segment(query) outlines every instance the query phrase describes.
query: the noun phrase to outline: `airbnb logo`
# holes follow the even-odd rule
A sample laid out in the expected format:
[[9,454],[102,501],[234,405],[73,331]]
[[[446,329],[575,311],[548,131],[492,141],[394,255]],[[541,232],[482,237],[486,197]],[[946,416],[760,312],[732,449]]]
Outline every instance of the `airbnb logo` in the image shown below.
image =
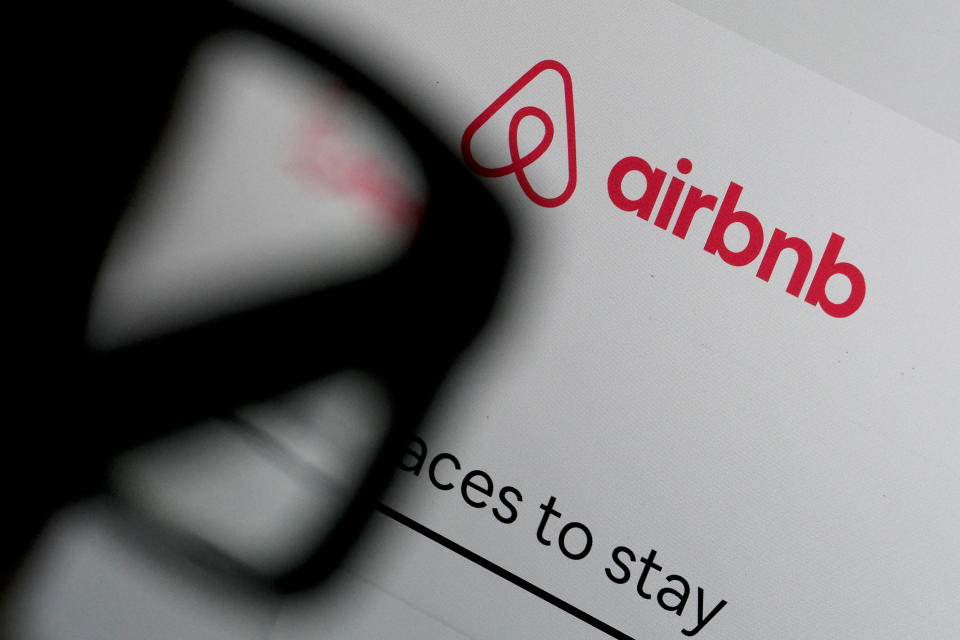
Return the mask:
[[[568,201],[576,186],[576,156],[572,82],[568,71],[559,61],[545,60],[538,63],[525,73],[480,114],[466,129],[461,140],[462,153],[467,166],[479,175],[486,177],[498,177],[515,174],[524,194],[537,204],[544,207],[556,207]],[[560,195],[546,198],[535,190],[527,177],[525,169],[538,159],[549,149],[555,133],[553,121],[544,110],[534,106],[524,106],[514,113],[509,123],[508,140],[510,163],[497,167],[486,167],[477,162],[471,149],[471,144],[477,131],[495,115],[509,101],[541,74],[550,70],[557,72],[562,79],[564,95],[568,174],[566,186]],[[521,155],[519,148],[519,128],[522,121],[527,117],[537,118],[545,129],[541,141],[528,153]]]
[[[692,185],[687,189],[671,232],[681,240],[686,237],[694,216],[704,211],[715,212],[714,221],[703,248],[707,252],[718,256],[726,263],[735,267],[747,266],[763,254],[755,277],[768,282],[784,251],[788,250],[795,257],[794,267],[785,292],[799,298],[812,266],[814,257],[810,245],[802,238],[789,236],[779,228],[774,228],[764,251],[765,231],[763,225],[753,213],[737,209],[743,186],[731,181],[722,200]],[[686,185],[683,178],[672,176],[662,197],[663,185],[668,175],[663,169],[653,167],[643,158],[629,155],[615,164],[609,173],[607,189],[611,202],[620,209],[634,214],[640,219],[649,221],[656,203],[660,202],[653,224],[663,230],[667,230],[676,212]],[[836,261],[845,238],[835,233],[829,238],[803,299],[808,303],[819,307],[830,316],[841,318],[853,314],[864,301],[866,287],[863,275],[854,264]],[[826,290],[828,280],[838,276],[849,284],[849,292],[843,300],[831,300]],[[736,225],[746,231],[748,238],[745,247],[736,250],[728,246],[726,231]],[[642,177],[644,184],[643,193],[632,198],[623,191],[624,178],[632,174]],[[689,159],[681,158],[676,164],[678,173],[685,175],[691,172],[693,165]]]
[[[722,196],[708,194],[685,180],[694,166],[688,158],[681,158],[676,165],[679,176],[672,176],[664,189],[669,174],[639,156],[628,156],[617,161],[609,171],[606,192],[613,205],[647,222],[656,211],[652,224],[665,231],[673,224],[672,235],[685,239],[694,216],[713,215],[713,223],[703,245],[704,250],[732,267],[746,267],[760,258],[755,277],[768,282],[784,254],[788,256],[780,271],[793,266],[785,292],[799,299],[805,287],[804,302],[819,308],[829,316],[840,318],[850,316],[860,308],[866,295],[866,283],[862,273],[854,264],[837,260],[845,238],[832,232],[815,267],[815,255],[809,243],[776,227],[771,233],[752,212],[738,209],[743,187],[732,180]],[[481,176],[496,177],[515,174],[524,193],[535,203],[544,207],[556,207],[566,202],[575,190],[577,177],[572,86],[569,71],[557,61],[545,60],[535,65],[508,88],[466,128],[461,141],[462,154],[468,167]],[[525,170],[548,150],[554,138],[555,128],[553,121],[543,109],[532,106],[519,107],[511,117],[508,128],[509,163],[493,168],[478,163],[470,148],[475,134],[511,100],[541,74],[550,70],[557,72],[563,81],[566,129],[568,174],[565,188],[557,197],[544,197],[532,187]],[[521,122],[529,117],[538,119],[545,129],[541,140],[526,154],[520,153],[519,130]],[[746,246],[728,244],[727,230],[747,234]],[[828,281],[836,283],[832,295],[828,293]],[[638,179],[643,185],[643,192],[636,193]]]

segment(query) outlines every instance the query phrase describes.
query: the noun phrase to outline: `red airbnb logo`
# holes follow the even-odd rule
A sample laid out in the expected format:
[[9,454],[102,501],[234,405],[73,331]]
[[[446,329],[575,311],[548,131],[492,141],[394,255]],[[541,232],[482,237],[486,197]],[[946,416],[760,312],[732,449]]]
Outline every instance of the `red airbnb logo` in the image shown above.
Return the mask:
[[[568,201],[576,186],[576,157],[572,83],[568,70],[559,62],[552,60],[544,60],[535,65],[508,88],[467,127],[461,141],[462,154],[468,167],[479,175],[486,177],[499,177],[514,173],[524,193],[535,203],[544,207],[556,207]],[[513,97],[539,75],[548,70],[557,71],[563,82],[566,129],[568,174],[567,183],[561,194],[555,197],[544,197],[533,188],[524,170],[545,153],[553,141],[554,131],[553,121],[544,110],[533,106],[524,106],[516,111],[510,121],[508,135],[510,163],[497,167],[486,167],[477,162],[471,150],[471,143],[476,132]],[[524,155],[520,154],[518,136],[519,124],[527,117],[535,117],[544,125],[544,137],[532,150]]]
[[[608,175],[607,193],[613,205],[649,222],[654,212],[653,225],[665,231],[673,224],[672,235],[686,239],[693,217],[713,215],[713,223],[703,245],[704,250],[734,267],[745,267],[760,258],[755,277],[769,282],[776,268],[782,271],[793,266],[785,292],[799,299],[805,287],[804,301],[837,318],[849,317],[861,307],[866,294],[866,283],[862,272],[854,264],[838,260],[845,238],[832,232],[816,264],[814,250],[809,243],[778,228],[770,232],[753,213],[738,208],[743,186],[731,180],[723,197],[706,193],[686,180],[694,165],[687,157],[675,163],[679,176],[672,176],[664,189],[669,174],[639,156],[628,156],[615,163]],[[566,202],[575,190],[577,173],[571,76],[563,64],[553,60],[544,60],[535,65],[508,88],[466,128],[461,141],[462,154],[469,168],[485,178],[515,174],[524,194],[541,207],[556,207]],[[532,187],[525,170],[549,149],[555,133],[554,123],[545,110],[534,106],[520,106],[511,117],[508,129],[509,163],[495,167],[482,166],[474,157],[471,146],[475,134],[513,98],[544,71],[556,71],[562,79],[566,126],[568,178],[562,193],[555,197],[544,197]],[[536,118],[544,127],[543,137],[528,154],[520,155],[518,135],[521,122],[528,117]],[[746,246],[728,244],[727,232],[730,228],[747,234]],[[643,192],[637,193],[637,178],[643,179]],[[833,282],[832,293],[828,293],[828,282]],[[541,166],[549,167],[549,158]]]

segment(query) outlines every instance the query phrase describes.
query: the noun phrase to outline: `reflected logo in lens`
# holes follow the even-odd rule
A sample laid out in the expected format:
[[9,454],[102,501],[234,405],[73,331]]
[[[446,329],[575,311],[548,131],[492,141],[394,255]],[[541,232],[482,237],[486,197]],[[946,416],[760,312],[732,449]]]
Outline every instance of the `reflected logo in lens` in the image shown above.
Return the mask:
[[[554,60],[544,60],[535,65],[508,88],[466,128],[461,141],[461,148],[464,160],[468,167],[477,174],[486,177],[498,177],[515,174],[524,194],[535,203],[544,207],[556,207],[568,201],[576,186],[576,155],[572,84],[570,73],[561,63]],[[533,106],[522,106],[511,117],[508,132],[510,163],[496,167],[487,167],[477,162],[471,150],[471,143],[476,132],[486,123],[508,102],[539,75],[550,70],[554,71],[560,75],[563,84],[567,149],[567,183],[560,196],[546,197],[537,192],[530,183],[525,170],[548,150],[553,140],[555,129],[552,119],[543,109]],[[544,127],[543,138],[528,154],[520,155],[518,135],[520,123],[527,117],[537,118]]]

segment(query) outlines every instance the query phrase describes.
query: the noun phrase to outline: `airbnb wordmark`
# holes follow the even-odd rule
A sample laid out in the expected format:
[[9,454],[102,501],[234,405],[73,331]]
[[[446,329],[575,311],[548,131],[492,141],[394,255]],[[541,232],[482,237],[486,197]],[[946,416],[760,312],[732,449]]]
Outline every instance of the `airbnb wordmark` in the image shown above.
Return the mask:
[[[568,200],[576,186],[576,167],[573,112],[572,83],[569,71],[559,62],[545,59],[523,75],[468,126],[462,138],[462,150],[466,164],[482,177],[497,177],[515,173],[523,191],[533,202],[545,207],[555,207]],[[744,267],[760,258],[756,276],[768,282],[784,251],[789,250],[795,257],[795,265],[786,288],[787,293],[799,298],[813,266],[813,251],[806,241],[776,228],[767,236],[760,220],[752,213],[738,208],[743,187],[732,180],[722,198],[708,194],[677,176],[671,176],[665,190],[668,173],[637,156],[628,156],[618,161],[610,170],[607,181],[607,192],[612,204],[648,222],[656,210],[653,225],[666,231],[673,224],[672,235],[685,239],[694,216],[709,210],[715,217],[703,249],[731,266]],[[546,198],[533,191],[523,170],[540,157],[552,143],[554,127],[548,115],[538,107],[526,106],[517,110],[510,122],[508,140],[511,162],[501,167],[489,168],[478,164],[469,149],[475,132],[535,77],[547,69],[555,70],[562,76],[565,94],[569,176],[567,186],[561,195],[555,198]],[[866,287],[862,272],[851,263],[837,261],[845,238],[832,232],[802,299],[833,317],[841,318],[852,315],[863,303]],[[525,117],[535,117],[543,123],[545,131],[542,141],[530,152],[521,156],[518,149],[517,134],[519,124]],[[850,288],[844,300],[832,300],[827,293],[827,282],[836,276],[845,279]],[[726,231],[735,225],[743,227],[749,236],[745,247],[735,250],[727,244]],[[640,176],[645,180],[642,193],[625,193],[624,181],[628,176]],[[682,158],[676,164],[677,174],[688,175],[694,166],[688,158]]]
[[[716,211],[715,219],[703,249],[719,257],[729,265],[740,267],[750,264],[761,254],[764,242],[764,229],[757,217],[748,211],[736,210],[743,187],[731,181],[718,207],[718,198],[690,184],[671,232],[681,239],[685,238],[693,217],[703,211]],[[657,201],[662,201],[653,222],[655,226],[667,231],[686,185],[680,177],[672,177],[661,200],[660,195],[667,175],[662,169],[654,168],[644,159],[631,155],[617,162],[609,173],[607,188],[610,199],[619,209],[636,213],[637,217],[649,220]],[[865,296],[865,283],[861,271],[852,264],[836,261],[845,238],[832,233],[803,300],[813,305],[819,305],[828,315],[839,318],[849,316],[859,308]],[[756,273],[758,278],[768,282],[782,253],[788,249],[796,255],[796,264],[786,289],[789,294],[799,297],[812,265],[813,255],[810,247],[802,238],[788,236],[777,227],[771,235]],[[849,282],[850,290],[845,300],[837,302],[829,299],[826,292],[827,281],[834,276],[842,276]],[[745,227],[749,238],[745,247],[735,251],[726,245],[726,230],[735,224]],[[641,174],[645,181],[643,193],[632,199],[623,192],[623,180],[630,173]],[[690,159],[682,158],[677,163],[677,173],[687,174],[693,169]]]
[[[498,177],[514,173],[524,193],[535,203],[544,207],[556,207],[567,201],[575,190],[577,177],[572,82],[568,70],[559,62],[552,60],[544,60],[535,65],[515,82],[476,118],[466,129],[461,140],[462,153],[467,166],[479,175],[486,177]],[[556,71],[562,79],[564,95],[568,168],[567,184],[561,194],[551,198],[542,196],[534,190],[526,176],[525,169],[543,155],[551,145],[554,134],[554,126],[552,120],[544,110],[533,106],[526,106],[516,110],[509,123],[508,140],[511,163],[498,167],[490,168],[479,164],[475,159],[471,150],[471,143],[476,132],[508,102],[535,78],[548,70]],[[521,121],[526,117],[533,117],[541,121],[544,127],[543,138],[532,151],[521,157],[519,149],[518,132]]]

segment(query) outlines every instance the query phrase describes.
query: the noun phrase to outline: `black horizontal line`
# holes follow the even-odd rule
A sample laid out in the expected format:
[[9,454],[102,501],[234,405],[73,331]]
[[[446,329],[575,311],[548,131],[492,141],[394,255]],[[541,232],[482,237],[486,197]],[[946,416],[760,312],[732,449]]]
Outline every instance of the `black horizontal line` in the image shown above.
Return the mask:
[[618,640],[635,640],[634,638],[576,607],[568,602],[524,579],[416,521],[381,503],[376,506],[378,511],[465,558],[575,617],[597,629]]

